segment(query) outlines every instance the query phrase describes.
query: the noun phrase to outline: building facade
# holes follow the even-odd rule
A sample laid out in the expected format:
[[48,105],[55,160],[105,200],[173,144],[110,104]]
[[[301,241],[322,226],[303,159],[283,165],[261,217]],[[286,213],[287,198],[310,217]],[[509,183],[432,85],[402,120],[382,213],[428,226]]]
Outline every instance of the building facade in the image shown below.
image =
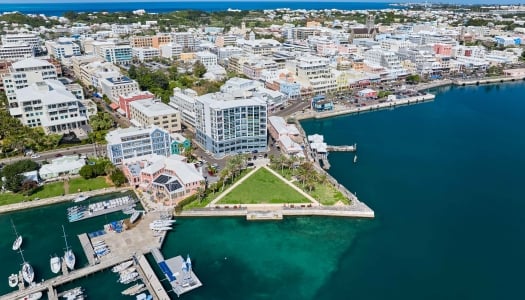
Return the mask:
[[170,133],[181,132],[181,123],[180,112],[158,100],[147,99],[145,100],[139,100],[130,102],[129,105],[130,118],[135,125],[146,126],[153,125],[163,129]]

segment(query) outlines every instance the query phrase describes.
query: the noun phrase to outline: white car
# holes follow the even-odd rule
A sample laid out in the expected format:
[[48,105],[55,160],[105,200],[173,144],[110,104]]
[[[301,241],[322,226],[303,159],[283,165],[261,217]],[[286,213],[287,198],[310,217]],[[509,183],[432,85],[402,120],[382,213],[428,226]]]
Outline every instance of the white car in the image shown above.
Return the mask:
[[32,154],[31,157],[33,159],[40,158],[40,155],[39,155],[35,153],[36,154]]

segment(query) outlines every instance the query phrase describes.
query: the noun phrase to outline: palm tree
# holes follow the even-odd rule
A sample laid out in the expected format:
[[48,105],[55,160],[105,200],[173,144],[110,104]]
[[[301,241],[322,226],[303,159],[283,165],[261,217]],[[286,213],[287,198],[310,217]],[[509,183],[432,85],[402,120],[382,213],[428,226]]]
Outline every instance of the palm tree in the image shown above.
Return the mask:
[[225,186],[227,180],[230,178],[231,174],[231,170],[229,166],[227,165],[221,170],[219,176],[220,180],[222,180],[222,184],[221,191],[224,190],[224,186]]
[[116,166],[111,163],[112,162],[107,162],[104,168],[104,172],[108,175],[110,176],[111,175],[116,171]]

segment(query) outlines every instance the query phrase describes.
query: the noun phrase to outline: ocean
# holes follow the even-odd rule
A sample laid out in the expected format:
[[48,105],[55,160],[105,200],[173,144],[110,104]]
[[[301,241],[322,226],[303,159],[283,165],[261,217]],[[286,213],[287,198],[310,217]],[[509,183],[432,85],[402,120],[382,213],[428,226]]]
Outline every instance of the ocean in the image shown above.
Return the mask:
[[[179,218],[173,232],[168,235],[162,250],[165,257],[189,254],[192,258],[194,270],[205,286],[180,297],[184,299],[404,299],[519,299],[523,298],[522,275],[525,265],[525,233],[522,173],[525,168],[525,134],[523,126],[525,82],[497,85],[439,88],[435,101],[386,110],[326,119],[302,121],[307,134],[320,133],[330,145],[358,144],[358,162],[354,165],[352,153],[330,153],[331,174],[375,210],[376,219],[359,219],[308,217],[287,218],[283,221],[249,222],[241,218]],[[20,257],[10,249],[14,236],[10,224],[12,218],[19,232],[27,236],[24,247],[26,259],[35,265],[38,280],[49,277],[49,255],[63,250],[60,225],[65,222],[64,211],[68,204],[61,204],[32,210],[0,215],[0,281],[0,295],[9,291],[7,276],[19,268]],[[68,287],[83,286],[90,299],[133,299],[119,295],[125,287],[117,283],[115,274],[102,272],[69,284]],[[97,230],[103,223],[119,218],[119,214],[66,225],[70,241],[80,257],[77,233]],[[78,266],[86,263],[85,257],[81,257]]]
[[49,16],[61,16],[65,12],[69,11],[80,12],[88,12],[99,11],[114,12],[131,11],[140,9],[144,9],[148,12],[153,13],[158,13],[183,10],[223,11],[229,8],[244,10],[258,10],[284,8],[297,9],[341,9],[352,10],[381,9],[392,8],[388,3],[370,2],[342,2],[307,1],[305,2],[297,1],[284,2],[276,1],[199,1],[193,2],[189,1],[177,2],[109,2],[53,3],[5,3],[0,5],[0,13],[17,11],[26,14],[43,14]]

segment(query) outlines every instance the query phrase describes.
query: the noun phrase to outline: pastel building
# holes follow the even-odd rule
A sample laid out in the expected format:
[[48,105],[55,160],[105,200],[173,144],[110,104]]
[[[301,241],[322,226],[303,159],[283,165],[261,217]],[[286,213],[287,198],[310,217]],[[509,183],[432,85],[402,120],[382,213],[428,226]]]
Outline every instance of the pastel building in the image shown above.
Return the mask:
[[60,60],[64,58],[68,58],[74,56],[81,56],[81,50],[80,45],[73,42],[73,39],[69,38],[62,37],[55,41],[45,41],[45,45],[49,54],[53,55],[56,58]]
[[161,156],[161,155],[152,154],[147,156],[129,158],[124,160],[122,164],[124,173],[131,184],[140,190],[150,193],[152,200],[167,206],[173,206],[182,200],[205,188],[205,179],[199,171],[191,164],[185,162],[185,158],[177,155],[170,157]]
[[302,141],[301,140],[300,133],[297,127],[293,124],[287,124],[284,118],[276,116],[272,116],[268,118],[268,130],[272,138],[276,141],[282,152],[288,155],[293,155],[301,157],[304,157],[303,147],[298,143]]
[[170,155],[170,150],[173,139],[168,132],[155,126],[151,126],[146,128],[136,127],[132,127],[123,129],[121,128],[111,131],[106,135],[107,147],[107,155],[111,162],[115,164],[121,164],[123,160],[135,157],[139,157],[151,154],[155,154],[167,156]]
[[130,108],[129,104],[134,101],[141,100],[151,100],[155,99],[155,95],[148,91],[138,91],[134,92],[119,96],[119,112],[124,115],[128,118],[131,118],[130,109]]
[[119,96],[128,94],[140,91],[139,85],[136,81],[129,78],[125,76],[116,76],[114,77],[104,78],[99,81],[100,89],[103,94],[107,95],[109,99],[113,102],[119,102]]
[[138,126],[146,126],[153,125],[163,129],[170,133],[181,132],[181,123],[180,112],[174,109],[174,108],[163,103],[159,100],[145,99],[147,100],[139,100],[130,102],[129,109],[131,122]]

